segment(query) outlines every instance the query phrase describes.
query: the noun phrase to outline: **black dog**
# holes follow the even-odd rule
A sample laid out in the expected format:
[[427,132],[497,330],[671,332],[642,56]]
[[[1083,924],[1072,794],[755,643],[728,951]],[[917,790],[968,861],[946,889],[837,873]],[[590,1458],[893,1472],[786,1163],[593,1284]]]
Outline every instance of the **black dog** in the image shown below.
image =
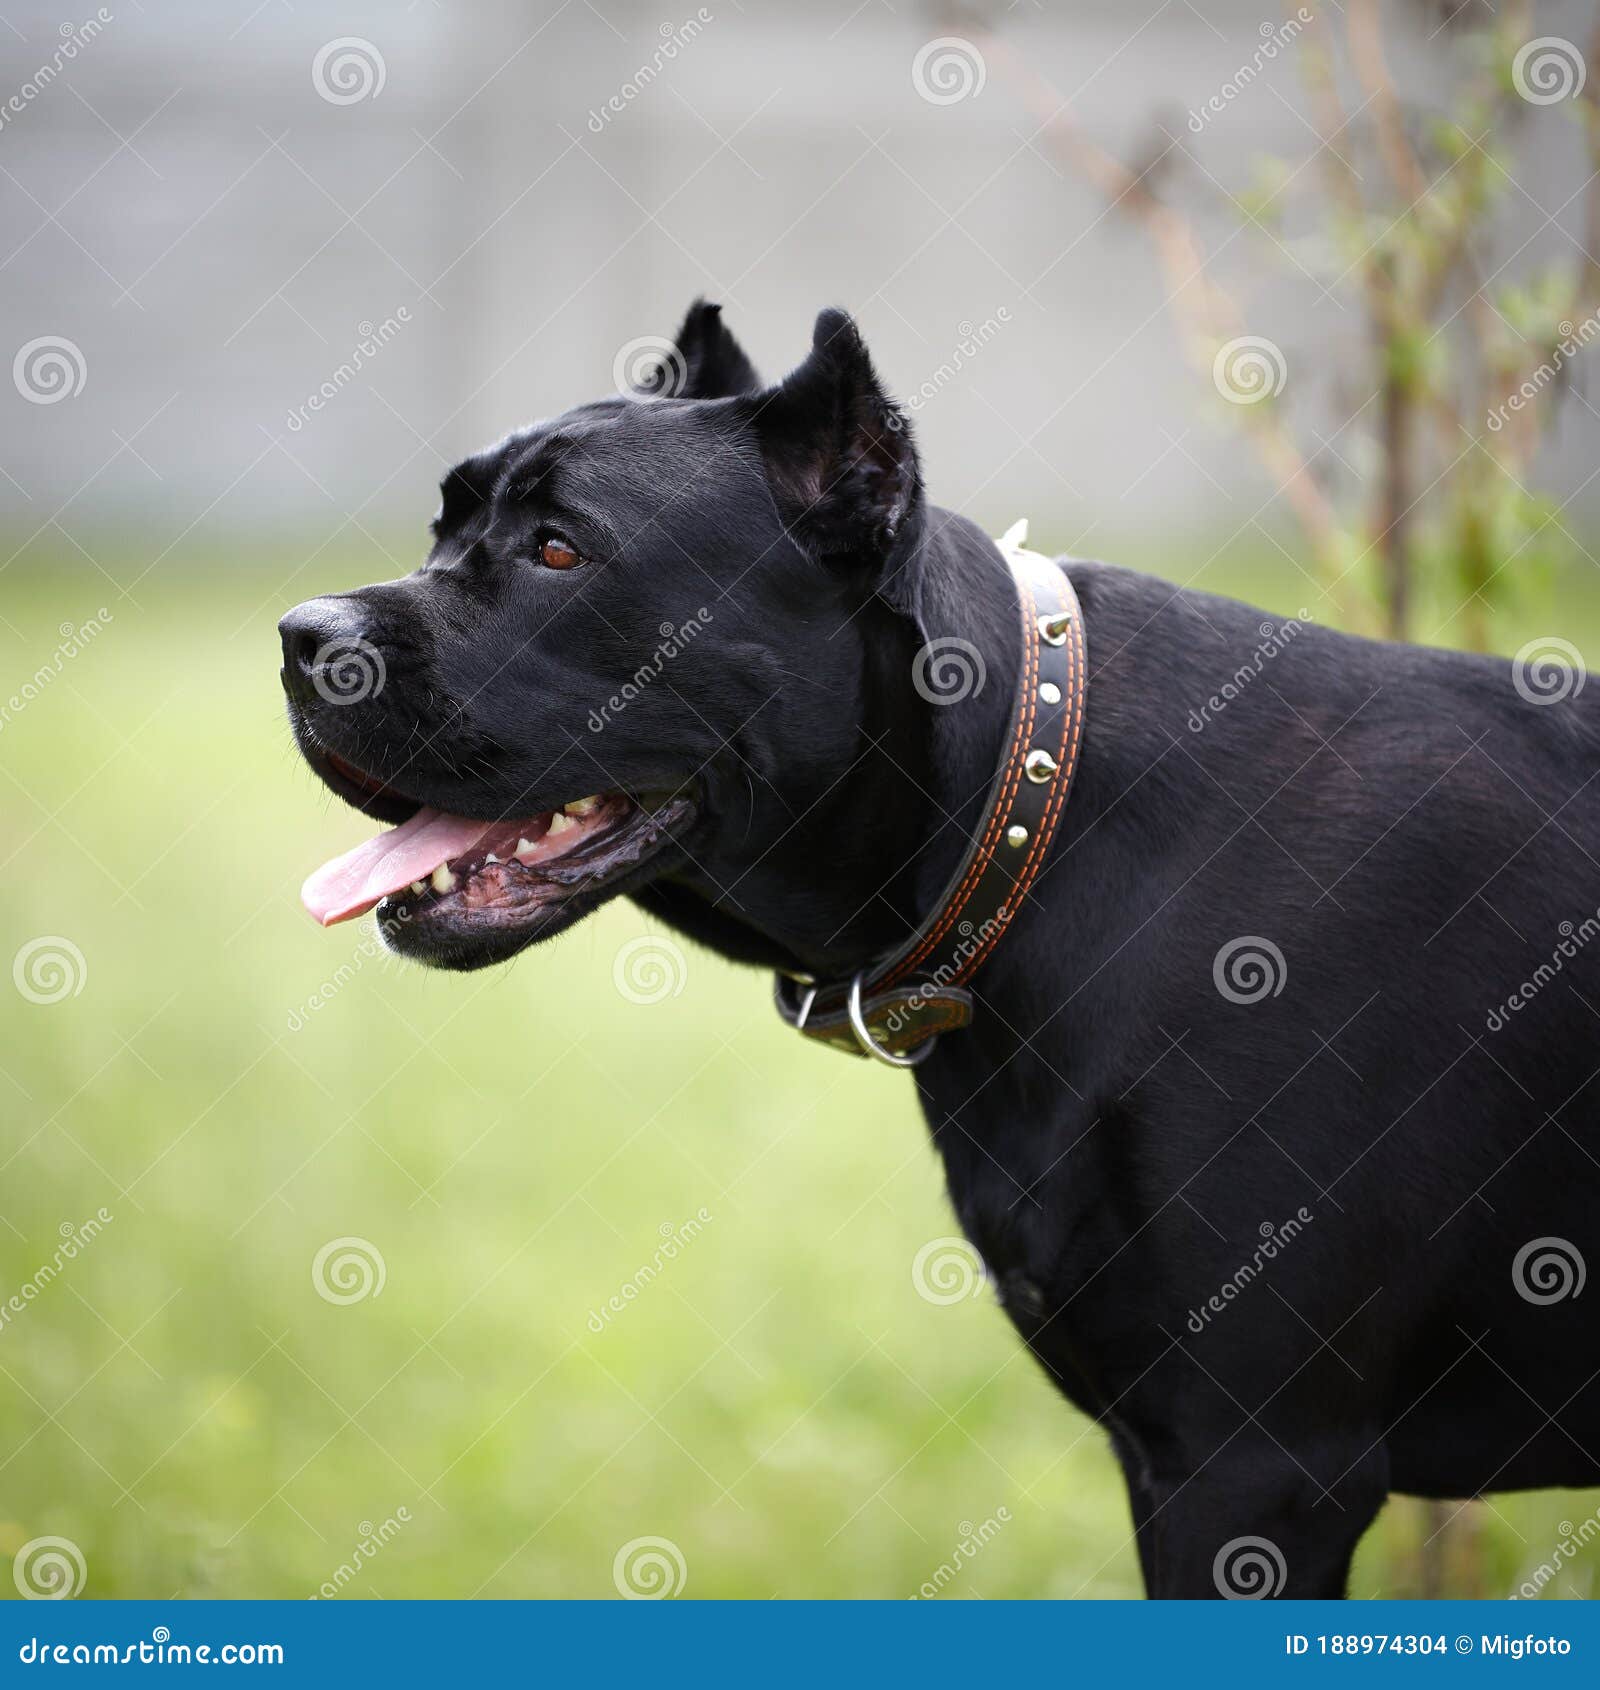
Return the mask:
[[[1578,1292],[1599,1237],[1600,721],[1574,674],[1349,638],[1102,564],[1071,561],[1091,654],[1086,731],[1076,786],[1043,873],[976,979],[974,1024],[940,1039],[916,1080],[955,1206],[1024,1338],[1066,1395],[1106,1427],[1125,1470],[1147,1588],[1156,1596],[1341,1595],[1353,1549],[1391,1489],[1428,1496],[1600,1482],[1600,1344]],[[780,386],[765,389],[710,305],[691,309],[652,400],[608,398],[519,433],[447,474],[430,558],[409,578],[303,604],[281,623],[291,719],[304,756],[336,793],[399,831],[312,877],[306,899],[325,922],[374,905],[396,951],[462,970],[502,960],[623,891],[686,935],[742,962],[842,979],[903,943],[928,915],[978,822],[1005,738],[1018,645],[1014,587],[994,543],[968,520],[925,504],[913,441],[848,317],[823,312],[809,357]],[[943,708],[910,683],[919,650],[947,636],[970,642],[994,682]]]

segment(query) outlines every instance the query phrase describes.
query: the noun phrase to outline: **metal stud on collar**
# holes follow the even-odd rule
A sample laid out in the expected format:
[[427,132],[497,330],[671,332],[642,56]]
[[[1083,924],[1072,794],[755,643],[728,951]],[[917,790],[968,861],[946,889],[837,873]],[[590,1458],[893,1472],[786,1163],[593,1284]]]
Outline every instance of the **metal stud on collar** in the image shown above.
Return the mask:
[[1058,771],[1058,765],[1054,757],[1046,750],[1036,749],[1029,752],[1025,758],[1024,769],[1028,779],[1036,784],[1042,784],[1050,780]]
[[1014,848],[1019,848],[1026,844],[1029,836],[1027,828],[1020,824],[1013,824],[1007,828],[1005,836],[1007,844]]
[[1065,644],[1071,625],[1071,616],[1069,612],[1060,612],[1041,614],[1038,618],[1038,627],[1041,638],[1051,646],[1058,647]]

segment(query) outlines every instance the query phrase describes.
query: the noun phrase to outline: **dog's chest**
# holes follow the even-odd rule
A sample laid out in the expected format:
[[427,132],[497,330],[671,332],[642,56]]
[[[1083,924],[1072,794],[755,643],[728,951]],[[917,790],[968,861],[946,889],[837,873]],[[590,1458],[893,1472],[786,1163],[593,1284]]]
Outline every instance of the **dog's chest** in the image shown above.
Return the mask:
[[924,1114],[944,1164],[949,1197],[965,1233],[977,1249],[998,1300],[1027,1340],[1046,1329],[1084,1334],[1092,1327],[1093,1300],[1081,1296],[1090,1273],[1124,1242],[1120,1203],[1106,1200],[1117,1171],[1104,1166],[1104,1149],[1091,1129],[1095,1117],[1065,1091],[1030,1097],[1026,1084],[1009,1084],[1003,1071],[981,1088],[933,1077],[921,1087]]

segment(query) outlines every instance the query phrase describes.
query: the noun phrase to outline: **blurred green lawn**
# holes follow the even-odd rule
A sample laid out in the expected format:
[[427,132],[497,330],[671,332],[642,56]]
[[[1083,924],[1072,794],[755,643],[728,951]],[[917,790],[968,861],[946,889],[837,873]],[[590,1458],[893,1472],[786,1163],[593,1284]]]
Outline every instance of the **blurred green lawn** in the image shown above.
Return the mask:
[[[292,598],[391,572],[380,557],[325,558],[291,589],[276,570],[146,577],[128,599],[80,562],[51,570],[32,552],[0,586],[0,697],[20,686],[73,624],[108,606],[111,625],[0,730],[0,929],[5,959],[42,934],[69,938],[86,961],[80,994],[37,1005],[5,987],[0,1068],[0,1302],[53,1257],[64,1227],[106,1208],[114,1220],[0,1329],[0,1551],[51,1534],[82,1548],[89,1596],[311,1596],[372,1526],[411,1516],[344,1590],[363,1597],[612,1596],[615,1555],[636,1537],[665,1536],[683,1552],[687,1596],[906,1596],[957,1560],[949,1596],[1134,1596],[1140,1591],[1123,1490],[1103,1437],[1047,1386],[987,1294],[937,1307],[913,1289],[918,1248],[956,1230],[909,1086],[893,1074],[805,1047],[777,1025],[763,978],[691,952],[681,994],[651,1005],[627,1001],[612,982],[616,952],[648,924],[624,904],[510,968],[463,978],[427,974],[376,953],[369,921],[320,933],[297,905],[303,873],[371,831],[300,768],[281,718],[273,621]],[[1499,1497],[1478,1516],[1487,1594],[1508,1591],[1600,1497]],[[1358,1594],[1414,1594],[1422,1509],[1399,1502],[1370,1534],[1357,1563]],[[343,1236],[371,1241],[385,1264],[382,1293],[342,1306],[317,1295],[313,1257]],[[1306,585],[1265,558],[1203,579],[1294,610]],[[589,1320],[701,1208],[712,1219],[598,1334]],[[1555,625],[1571,639],[1600,627],[1590,578],[1574,577]],[[1586,1550],[1548,1593],[1588,1595],[1597,1557]],[[971,1560],[954,1556],[966,1528],[1004,1521]],[[1179,578],[1191,568],[1152,552],[1139,561]],[[1540,630],[1504,627],[1503,650]]]

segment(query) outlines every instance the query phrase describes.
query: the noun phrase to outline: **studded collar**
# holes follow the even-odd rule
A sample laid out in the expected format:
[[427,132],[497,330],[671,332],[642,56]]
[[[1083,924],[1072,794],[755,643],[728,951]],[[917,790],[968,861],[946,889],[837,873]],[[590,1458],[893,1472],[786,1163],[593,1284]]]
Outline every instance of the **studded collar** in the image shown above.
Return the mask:
[[1016,523],[997,543],[1015,584],[1020,622],[1020,649],[1016,695],[1004,750],[987,802],[968,849],[928,918],[906,944],[850,979],[827,982],[796,975],[778,975],[774,997],[782,1019],[806,1037],[898,1067],[913,1067],[930,1054],[937,1037],[970,1024],[975,1004],[967,985],[997,944],[1041,871],[1073,781],[1082,741],[1086,687],[1086,642],[1081,607],[1063,564],[1026,548],[1027,521]]

